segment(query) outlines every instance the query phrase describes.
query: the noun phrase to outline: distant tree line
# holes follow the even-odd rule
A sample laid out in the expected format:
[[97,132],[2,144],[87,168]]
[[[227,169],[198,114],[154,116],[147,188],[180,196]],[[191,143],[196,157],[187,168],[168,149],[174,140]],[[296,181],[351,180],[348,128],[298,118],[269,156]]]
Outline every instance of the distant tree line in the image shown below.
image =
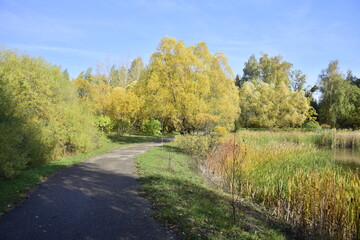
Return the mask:
[[[237,127],[281,128],[288,127],[319,127],[319,123],[342,128],[360,128],[360,80],[349,71],[346,76],[340,72],[338,61],[333,61],[319,74],[319,81],[316,86],[305,88],[306,76],[299,70],[294,69],[292,64],[283,60],[280,56],[272,57],[264,53],[258,60],[253,54],[245,64],[242,75],[234,76],[225,56],[221,53],[210,53],[204,41],[192,46],[186,46],[183,41],[166,37],[161,40],[158,48],[152,55],[147,67],[140,58],[134,59],[130,65],[107,66],[99,62],[95,68],[89,68],[71,82],[68,73],[40,58],[34,58],[24,54],[4,49],[0,49],[0,177],[11,177],[22,169],[45,163],[65,155],[92,150],[101,144],[104,135],[114,130],[120,135],[134,129],[149,134],[158,134],[160,129],[167,132],[176,131],[183,133],[201,132],[205,134],[213,131],[224,132],[233,130]],[[320,91],[321,95],[318,101],[313,96],[316,91]]]
[[[299,70],[293,70],[293,64],[283,61],[282,56],[270,57],[266,54],[263,54],[258,60],[253,54],[245,64],[242,75],[237,75],[235,79],[235,85],[239,88],[240,104],[240,116],[237,122],[239,127],[254,127],[258,128],[285,127],[320,127],[319,123],[324,126],[340,128],[349,128],[356,129],[360,128],[360,79],[354,76],[350,69],[346,76],[341,72],[338,61],[331,61],[326,69],[322,70],[317,84],[311,87],[305,88],[306,76]],[[314,98],[314,92],[320,92],[319,100]]]
[[144,121],[156,120],[160,122],[164,131],[179,131],[185,133],[197,131],[211,132],[215,127],[232,130],[234,126],[234,121],[238,116],[239,109],[238,105],[239,100],[238,91],[233,81],[233,74],[225,56],[221,53],[211,54],[205,43],[199,43],[194,46],[187,47],[183,42],[170,38],[163,38],[156,52],[151,56],[149,65],[145,67],[140,57],[131,62],[130,68],[112,66],[107,75],[98,71],[94,75],[91,68],[79,75],[72,84],[77,88],[80,103],[90,106],[94,115],[108,122],[109,127],[117,130],[121,134],[134,127],[140,128]]

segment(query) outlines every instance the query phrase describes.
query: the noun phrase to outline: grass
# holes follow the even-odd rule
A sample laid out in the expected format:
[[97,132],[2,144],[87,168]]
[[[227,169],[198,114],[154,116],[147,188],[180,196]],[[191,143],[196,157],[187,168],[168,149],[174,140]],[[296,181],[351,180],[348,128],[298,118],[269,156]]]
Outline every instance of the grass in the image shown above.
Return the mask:
[[9,210],[20,201],[28,195],[26,194],[43,181],[50,175],[63,168],[80,162],[88,158],[104,153],[121,146],[138,143],[152,141],[160,138],[159,137],[143,136],[134,136],[136,135],[118,137],[111,135],[110,137],[112,141],[106,143],[98,149],[87,153],[82,153],[72,156],[62,158],[52,162],[22,171],[21,173],[13,178],[6,180],[0,180],[0,214]]
[[297,130],[287,131],[272,131],[268,130],[258,131],[246,130],[242,130],[237,133],[247,144],[255,145],[259,146],[266,145],[272,142],[289,142],[298,143],[313,144],[319,147],[324,147],[340,149],[360,149],[360,131],[340,130],[330,129],[332,130],[324,130],[306,131],[306,132]]
[[175,229],[179,236],[185,239],[286,239],[286,235],[280,231],[280,225],[266,217],[265,212],[253,205],[245,203],[241,205],[241,209],[234,223],[231,208],[231,196],[215,189],[206,183],[205,179],[196,172],[197,167],[194,161],[187,156],[183,154],[172,143],[161,147],[151,149],[146,153],[137,157],[137,162],[143,191],[147,197],[153,204],[156,218],[165,223],[171,228]]
[[[339,165],[337,162],[331,160],[330,151],[319,149],[312,139],[311,133],[303,133],[304,137],[299,132],[261,132],[241,131],[236,135],[238,144],[234,144],[233,136],[219,144],[203,162],[204,168],[210,173],[220,178],[224,188],[230,191],[234,188],[237,194],[250,199],[265,206],[275,214],[294,226],[295,233],[302,239],[360,239],[360,221],[359,217],[360,207],[360,185],[359,172]],[[353,139],[354,133],[349,133]]]

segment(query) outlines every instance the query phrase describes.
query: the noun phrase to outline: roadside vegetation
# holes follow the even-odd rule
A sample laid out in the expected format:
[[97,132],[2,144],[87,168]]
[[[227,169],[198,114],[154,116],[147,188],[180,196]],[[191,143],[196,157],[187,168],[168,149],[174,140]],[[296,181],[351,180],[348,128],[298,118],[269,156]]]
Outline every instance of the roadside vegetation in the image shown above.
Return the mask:
[[220,190],[216,190],[215,186],[211,186],[207,180],[202,176],[198,174],[198,167],[195,161],[188,156],[180,152],[179,148],[172,143],[161,147],[151,149],[148,152],[137,157],[137,162],[142,186],[142,190],[147,198],[152,201],[155,212],[155,217],[167,225],[171,229],[176,230],[176,233],[183,239],[278,239],[287,239],[286,234],[282,232],[286,227],[280,223],[275,221],[260,207],[249,202],[241,205],[243,210],[236,217],[235,222],[232,215],[231,200],[230,195]]
[[[194,158],[200,172],[224,191],[233,195],[234,214],[242,214],[242,208],[238,201],[244,199],[259,204],[267,209],[268,214],[292,226],[292,237],[300,239],[357,239],[360,235],[360,223],[359,219],[360,207],[360,176],[358,171],[359,163],[350,168],[346,162],[337,162],[331,158],[330,148],[347,148],[356,149],[360,136],[358,131],[353,132],[341,131],[337,132],[328,130],[319,132],[280,131],[252,131],[246,130],[218,139],[212,144],[206,144],[211,136],[177,136],[175,142],[180,149]],[[327,139],[325,145],[323,139]]]
[[[243,73],[235,76],[223,53],[210,53],[204,41],[191,46],[172,38],[164,37],[146,65],[137,57],[130,64],[108,65],[100,62],[71,79],[67,71],[40,58],[35,58],[23,53],[0,48],[0,200],[3,207],[23,193],[23,189],[33,186],[55,170],[92,154],[99,153],[123,143],[148,141],[155,136],[178,132],[174,146],[163,148],[162,159],[171,159],[175,156],[187,166],[189,159],[175,150],[179,149],[194,161],[181,179],[174,161],[167,161],[167,169],[179,179],[168,179],[160,174],[160,183],[169,180],[181,186],[182,180],[191,187],[195,178],[199,180],[190,169],[197,169],[215,184],[221,185],[222,193],[207,189],[203,195],[219,201],[217,207],[227,213],[224,203],[230,198],[233,219],[238,220],[231,224],[222,220],[209,226],[203,218],[203,227],[198,227],[199,221],[188,218],[189,225],[181,227],[189,237],[220,238],[220,234],[212,232],[218,231],[231,239],[232,233],[251,239],[250,230],[255,238],[281,237],[276,230],[265,227],[250,227],[249,231],[238,226],[244,223],[235,215],[244,214],[238,204],[238,198],[259,204],[277,218],[291,225],[295,233],[304,238],[350,239],[359,237],[359,174],[355,164],[342,164],[330,160],[329,149],[359,149],[360,109],[360,80],[349,69],[345,75],[340,69],[339,61],[330,61],[329,65],[320,72],[318,82],[313,86],[306,86],[306,75],[280,56],[273,56],[263,53],[257,58],[254,54],[244,63]],[[194,195],[174,186],[187,197],[199,200],[199,195]],[[179,204],[180,213],[186,215],[187,207]],[[214,207],[205,202],[199,211]],[[13,191],[15,195],[9,195],[2,190]],[[144,178],[149,173],[147,169],[143,169]],[[22,182],[31,182],[29,187]]]

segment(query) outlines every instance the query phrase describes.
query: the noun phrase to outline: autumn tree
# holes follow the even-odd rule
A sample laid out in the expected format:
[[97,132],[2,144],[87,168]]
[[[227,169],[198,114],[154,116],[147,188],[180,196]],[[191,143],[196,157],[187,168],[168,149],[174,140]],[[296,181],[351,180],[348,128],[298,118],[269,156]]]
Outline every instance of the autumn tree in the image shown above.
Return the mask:
[[78,97],[81,103],[82,102],[88,102],[92,99],[94,90],[94,84],[92,83],[91,82],[90,78],[86,78],[84,74],[82,73],[80,73],[78,77],[71,83],[75,88],[77,91]]
[[160,119],[167,129],[175,129],[184,132],[189,132],[197,130],[197,126],[201,126],[206,118],[212,121],[216,118],[217,124],[225,127],[230,130],[238,114],[238,96],[230,67],[228,66],[226,57],[222,53],[212,54],[210,53],[205,43],[198,43],[197,45],[186,47],[183,41],[178,41],[172,38],[165,37],[161,41],[157,51],[151,56],[150,63],[147,70],[134,87],[135,90],[140,97],[144,99],[144,103],[146,114],[149,119]]
[[142,104],[142,100],[136,95],[132,92],[119,87],[110,89],[106,97],[101,99],[102,101],[98,104],[103,107],[103,114],[110,117],[110,118],[114,124],[117,131],[119,135],[124,133],[128,131],[136,122],[139,118],[139,113],[141,110]]
[[[106,132],[111,128],[117,129],[118,134],[122,134],[129,130],[136,122],[139,119],[142,102],[140,98],[132,92],[130,90],[119,87],[115,87],[106,83],[108,82],[102,82],[98,84],[93,84],[87,79],[81,78],[84,76],[80,74],[78,78],[71,83],[77,88],[78,98],[79,102],[87,105],[91,109],[94,116],[96,116],[95,121],[100,128]],[[103,126],[102,122],[106,122],[106,128]],[[116,67],[112,67],[112,71],[116,71]],[[114,84],[114,81],[110,82]],[[101,121],[105,119],[107,121]]]
[[0,57],[0,155],[0,177],[11,177],[20,169],[40,164],[70,153],[91,150],[96,146],[98,140],[96,128],[93,123],[92,115],[86,106],[77,102],[76,93],[71,85],[67,76],[60,68],[49,63],[41,58],[35,58],[8,50],[0,50]]
[[256,83],[263,82],[276,85],[280,83],[285,83],[286,86],[293,87],[293,91],[302,90],[304,84],[306,80],[306,76],[302,72],[301,70],[292,70],[293,64],[282,60],[284,59],[281,56],[269,57],[269,55],[264,52],[258,61],[253,54],[245,64],[243,71],[242,81],[245,82],[252,81],[250,82]]
[[309,101],[302,90],[306,76],[299,70],[292,70],[292,64],[282,60],[282,56],[270,57],[264,53],[258,61],[253,54],[246,63],[243,70],[242,83],[239,94],[240,96],[240,102],[241,114],[239,120],[240,125],[244,127],[299,127],[309,117]]

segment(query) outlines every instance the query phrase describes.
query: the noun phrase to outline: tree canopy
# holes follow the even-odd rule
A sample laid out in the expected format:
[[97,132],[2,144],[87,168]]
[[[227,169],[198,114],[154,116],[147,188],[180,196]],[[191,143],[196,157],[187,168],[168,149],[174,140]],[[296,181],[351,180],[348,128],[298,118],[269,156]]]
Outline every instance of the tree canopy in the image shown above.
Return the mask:
[[239,122],[242,127],[300,127],[308,117],[308,112],[310,108],[309,101],[305,96],[304,91],[301,91],[305,81],[305,75],[299,70],[292,70],[292,64],[282,60],[282,56],[270,57],[266,54],[262,54],[262,56],[258,61],[253,54],[245,64],[242,78],[238,77],[237,84],[240,88],[239,92],[241,113]]
[[97,144],[98,138],[91,114],[84,105],[77,103],[77,98],[74,90],[70,84],[67,74],[61,71],[59,67],[50,64],[41,58],[35,58],[8,50],[0,50],[0,144],[0,176],[9,177],[13,175],[20,169],[46,162],[68,153],[83,151],[87,151],[94,148]]
[[[234,76],[225,56],[221,53],[210,53],[206,43],[202,42],[187,47],[184,42],[165,36],[151,57],[149,63],[146,67],[141,58],[136,58],[129,64],[107,64],[98,62],[94,68],[90,67],[72,81],[67,70],[53,65],[41,58],[34,58],[24,54],[0,48],[0,161],[0,177],[10,177],[22,169],[56,159],[66,154],[89,151],[99,145],[103,135],[115,130],[121,135],[134,128],[142,132],[159,134],[159,129],[170,132],[175,130],[182,133],[201,132],[224,132],[232,130],[235,122],[242,127],[280,128],[316,125],[317,111],[320,123],[325,123],[333,127],[360,129],[360,80],[349,70],[346,77],[340,70],[338,61],[331,61],[328,67],[321,72],[318,84],[304,92],[306,77],[300,70],[293,69],[293,64],[283,60],[281,56],[272,57],[264,52],[258,60],[253,54],[244,65],[243,74]],[[318,102],[312,95],[319,90],[321,94]]]
[[232,71],[227,63],[226,57],[222,53],[211,54],[208,49],[205,43],[201,42],[193,46],[188,47],[181,41],[166,37],[162,39],[156,52],[151,56],[150,63],[144,76],[140,79],[135,87],[136,94],[144,100],[144,109],[148,118],[154,119],[159,119],[165,124],[167,128],[185,132],[190,132],[196,130],[203,130],[201,122],[212,119],[216,119],[216,125],[223,126],[229,130],[233,128],[233,124],[238,115],[238,97],[237,90],[234,84]]
[[347,78],[341,73],[338,60],[330,62],[327,68],[323,70],[319,76],[319,84],[321,93],[322,93],[320,101],[320,111],[319,115],[322,122],[329,124],[330,126],[337,127],[345,126],[350,127],[359,127],[360,114],[360,88],[356,86],[357,81],[356,77],[352,76],[351,72],[349,73]]

